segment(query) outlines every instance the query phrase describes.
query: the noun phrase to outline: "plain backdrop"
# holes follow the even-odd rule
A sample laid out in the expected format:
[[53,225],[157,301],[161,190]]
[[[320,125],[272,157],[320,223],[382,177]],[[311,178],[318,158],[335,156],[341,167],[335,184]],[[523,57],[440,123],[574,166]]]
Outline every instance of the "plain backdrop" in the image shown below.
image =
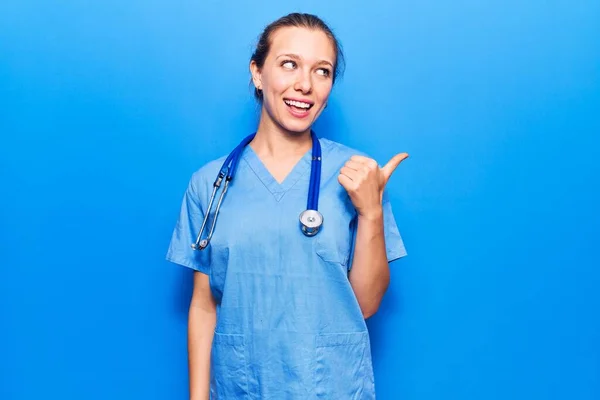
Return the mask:
[[313,12],[325,19],[339,36],[347,56],[347,72],[334,89],[330,104],[315,128],[318,134],[363,150],[382,163],[401,150],[411,154],[389,181],[390,196],[409,256],[392,264],[392,284],[377,315],[368,321],[371,333],[378,400],[600,399],[600,212],[600,3],[596,1],[308,1],[296,5],[279,1],[61,1],[3,0],[0,7],[0,399],[185,399],[187,395],[186,313],[191,289],[191,271],[163,260],[188,179],[204,163],[225,154],[256,127],[258,107],[252,97],[247,64],[257,37],[267,23],[291,11]]

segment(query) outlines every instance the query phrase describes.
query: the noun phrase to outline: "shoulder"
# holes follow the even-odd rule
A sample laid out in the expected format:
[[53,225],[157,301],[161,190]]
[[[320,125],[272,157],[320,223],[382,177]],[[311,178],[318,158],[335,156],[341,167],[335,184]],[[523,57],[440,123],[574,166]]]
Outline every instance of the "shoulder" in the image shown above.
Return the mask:
[[329,156],[335,159],[339,159],[338,158],[344,162],[354,155],[358,155],[366,157],[370,156],[364,152],[341,143],[325,138],[319,138],[322,145],[326,150]]
[[200,168],[193,172],[189,184],[190,188],[197,193],[203,193],[210,188],[213,184],[221,168],[223,163],[227,157],[227,154],[203,164]]

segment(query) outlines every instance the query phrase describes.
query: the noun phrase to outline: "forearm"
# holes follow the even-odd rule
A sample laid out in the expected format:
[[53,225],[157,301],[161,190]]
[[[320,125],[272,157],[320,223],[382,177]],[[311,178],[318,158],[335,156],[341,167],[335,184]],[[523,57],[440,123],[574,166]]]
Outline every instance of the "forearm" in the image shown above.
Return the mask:
[[371,316],[376,312],[389,284],[390,275],[386,252],[383,223],[383,210],[380,209],[368,216],[359,216],[352,267],[349,275],[349,279],[365,319]]
[[211,349],[216,321],[216,314],[215,310],[209,309],[196,305],[192,302],[189,309],[188,332],[188,355],[189,377],[190,400],[209,400],[210,371],[210,363]]

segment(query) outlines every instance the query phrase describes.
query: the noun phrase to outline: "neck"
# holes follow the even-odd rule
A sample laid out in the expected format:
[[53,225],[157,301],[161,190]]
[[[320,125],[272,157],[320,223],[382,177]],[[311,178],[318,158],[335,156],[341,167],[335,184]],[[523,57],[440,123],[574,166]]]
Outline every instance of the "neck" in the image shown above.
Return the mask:
[[312,142],[310,129],[304,132],[291,132],[286,130],[277,124],[269,117],[263,107],[263,112],[255,138],[249,144],[258,155],[273,158],[286,158],[303,154],[312,147]]

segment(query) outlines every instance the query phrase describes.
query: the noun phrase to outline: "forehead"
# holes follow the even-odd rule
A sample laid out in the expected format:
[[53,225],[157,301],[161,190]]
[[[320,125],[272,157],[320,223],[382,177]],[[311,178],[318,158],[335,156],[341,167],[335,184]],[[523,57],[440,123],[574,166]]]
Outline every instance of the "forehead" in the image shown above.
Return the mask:
[[282,54],[295,54],[308,61],[317,62],[323,60],[328,61],[332,64],[334,64],[336,57],[335,49],[332,40],[322,30],[297,27],[284,27],[276,30],[272,35],[269,56],[275,58]]

